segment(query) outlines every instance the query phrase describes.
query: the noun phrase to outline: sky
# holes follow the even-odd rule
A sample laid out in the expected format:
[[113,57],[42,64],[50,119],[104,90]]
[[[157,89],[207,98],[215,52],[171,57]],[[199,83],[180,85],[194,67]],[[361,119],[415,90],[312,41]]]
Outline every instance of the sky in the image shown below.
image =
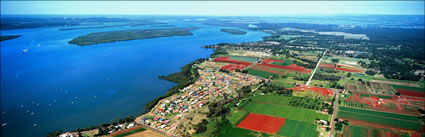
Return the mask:
[[232,16],[248,16],[267,15],[265,16],[304,14],[315,15],[344,14],[383,14],[424,15],[424,1],[261,1],[173,1],[126,1],[122,2],[114,1],[1,1],[1,15],[14,14],[37,14],[66,15],[70,14],[81,15],[104,15],[108,14],[117,15],[129,14],[134,15],[209,15]]

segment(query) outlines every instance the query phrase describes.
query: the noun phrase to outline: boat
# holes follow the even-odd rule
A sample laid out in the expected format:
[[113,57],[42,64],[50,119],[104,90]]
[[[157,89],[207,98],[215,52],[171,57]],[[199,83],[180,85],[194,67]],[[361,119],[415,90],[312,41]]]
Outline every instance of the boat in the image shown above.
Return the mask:
[[39,44],[35,47],[40,47],[42,45]]
[[22,52],[23,54],[29,51],[27,50],[29,49],[26,49],[22,50]]

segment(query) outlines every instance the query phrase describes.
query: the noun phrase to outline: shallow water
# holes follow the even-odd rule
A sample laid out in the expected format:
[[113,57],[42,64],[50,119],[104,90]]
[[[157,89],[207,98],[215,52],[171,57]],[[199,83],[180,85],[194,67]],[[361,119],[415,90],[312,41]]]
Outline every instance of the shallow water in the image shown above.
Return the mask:
[[[1,136],[15,137],[44,136],[50,131],[57,129],[68,130],[73,130],[77,128],[83,128],[111,121],[116,118],[120,118],[130,115],[137,115],[143,112],[145,103],[163,94],[176,83],[158,79],[158,76],[178,72],[182,66],[199,58],[209,57],[213,50],[201,48],[201,46],[225,42],[237,43],[239,42],[258,41],[269,34],[245,30],[249,33],[242,35],[234,35],[219,31],[223,27],[210,26],[180,22],[169,22],[176,27],[203,27],[200,29],[193,31],[194,35],[169,37],[108,43],[82,47],[66,43],[76,37],[93,32],[130,29],[159,28],[146,26],[130,27],[123,27],[59,31],[57,27],[19,30],[1,31],[2,35],[18,34],[23,36],[16,39],[1,42],[1,123],[7,123],[7,125],[1,128]],[[28,49],[27,53],[21,54],[23,49]]]

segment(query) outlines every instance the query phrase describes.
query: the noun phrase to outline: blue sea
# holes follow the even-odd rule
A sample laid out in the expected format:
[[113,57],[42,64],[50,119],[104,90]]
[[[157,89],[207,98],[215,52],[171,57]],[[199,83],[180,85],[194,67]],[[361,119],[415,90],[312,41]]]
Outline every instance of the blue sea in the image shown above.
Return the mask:
[[[174,27],[201,27],[200,29],[192,31],[194,35],[186,36],[179,36],[117,42],[86,46],[69,45],[67,42],[79,36],[95,32],[136,29],[158,29],[158,27],[145,26],[105,28],[59,31],[58,29],[67,27],[55,27],[1,31],[1,35],[23,35],[21,37],[11,40],[1,42],[1,123],[6,125],[1,128],[1,136],[8,137],[37,137],[46,136],[48,132],[58,129],[71,130],[109,122],[117,118],[121,118],[131,115],[135,116],[143,112],[145,104],[153,99],[166,93],[168,89],[177,84],[159,79],[158,76],[165,75],[180,71],[181,67],[199,58],[207,58],[214,50],[202,48],[202,46],[224,42],[231,43],[258,41],[269,34],[246,30],[248,33],[244,35],[233,35],[219,31],[222,27],[175,21],[167,21]],[[29,50],[25,53],[21,51],[25,49]]]

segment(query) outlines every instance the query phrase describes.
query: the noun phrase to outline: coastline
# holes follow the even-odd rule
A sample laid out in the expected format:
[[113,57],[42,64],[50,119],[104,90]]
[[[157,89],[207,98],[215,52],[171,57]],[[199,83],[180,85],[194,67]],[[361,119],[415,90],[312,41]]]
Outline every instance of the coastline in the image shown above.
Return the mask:
[[[184,88],[185,87],[194,83],[199,78],[199,74],[197,70],[200,69],[196,66],[192,67],[193,65],[201,63],[209,58],[213,58],[217,56],[219,54],[221,54],[226,51],[224,51],[220,48],[211,48],[214,49],[213,53],[209,54],[209,57],[205,58],[199,58],[183,66],[180,71],[166,75],[167,76],[158,76],[158,78],[172,82],[176,83],[178,84],[174,86],[169,89],[168,90],[164,95],[156,97],[150,101],[145,105],[144,110],[143,112],[134,116],[135,115],[129,115],[120,119],[109,121],[111,122],[104,122],[104,123],[92,126],[89,126],[85,128],[77,128],[76,130],[72,130],[72,132],[76,132],[81,131],[91,131],[106,127],[115,124],[119,121],[134,122],[138,117],[150,112],[157,104],[157,103],[163,99],[171,96],[179,92],[179,90]],[[201,48],[210,48],[209,45],[204,45],[206,46],[201,46]],[[266,36],[262,36],[260,40],[256,40],[259,41],[263,41]],[[185,77],[189,79],[181,79],[181,76],[187,76]],[[130,117],[133,118],[131,121],[127,121]],[[59,130],[54,130],[56,131],[54,131],[48,133],[56,132]],[[217,43],[220,44],[227,44],[225,43]],[[123,123],[118,122],[120,124],[122,124]],[[105,134],[103,135],[107,135],[109,134]]]

